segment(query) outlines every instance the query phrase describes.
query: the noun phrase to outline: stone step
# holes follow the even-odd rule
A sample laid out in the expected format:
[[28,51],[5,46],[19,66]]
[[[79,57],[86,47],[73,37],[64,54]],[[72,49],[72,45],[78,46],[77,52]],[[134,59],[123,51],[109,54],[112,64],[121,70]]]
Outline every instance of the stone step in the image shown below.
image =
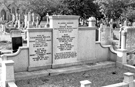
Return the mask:
[[66,67],[64,68],[51,69],[43,70],[35,71],[31,72],[33,71],[29,72],[21,72],[15,73],[15,80],[21,80],[35,78],[46,76],[53,75],[66,74],[70,73],[79,72],[86,71],[94,69],[99,69],[104,68],[115,67],[115,62],[107,61],[103,62],[102,62],[91,65],[92,64],[83,64],[75,66]]

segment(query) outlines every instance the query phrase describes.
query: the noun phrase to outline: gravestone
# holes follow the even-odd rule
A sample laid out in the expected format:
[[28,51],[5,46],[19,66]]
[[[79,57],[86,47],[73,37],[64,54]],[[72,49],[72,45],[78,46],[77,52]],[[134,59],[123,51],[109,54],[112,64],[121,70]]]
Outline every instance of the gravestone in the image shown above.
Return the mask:
[[46,26],[46,21],[41,21],[40,24],[40,28],[45,28],[46,27],[45,24]]
[[135,22],[134,23],[133,21],[132,26],[135,27]]
[[29,34],[27,35],[28,39],[27,42],[29,46],[29,71],[33,70],[42,69],[46,69],[51,67],[52,59],[52,41],[51,30],[47,29],[42,29],[44,28],[40,29],[40,28],[35,29],[31,28],[30,30],[29,28],[27,33]]
[[127,29],[126,40],[126,48],[128,52],[127,59],[128,60],[127,63],[133,65],[135,64],[135,43],[134,45],[135,41],[135,28],[132,27]]
[[128,28],[127,33],[126,39],[127,37],[126,42],[126,49],[129,51],[135,50],[135,43],[134,45],[135,41],[135,28]]
[[2,25],[0,25],[0,33],[4,32],[3,31]]
[[27,15],[24,15],[24,17],[25,29],[27,27],[27,23],[28,17]]
[[79,16],[67,15],[54,15],[56,16],[51,16],[49,17],[50,21],[50,27],[53,28],[53,44],[54,42],[53,47],[53,65],[54,69],[56,67],[69,66],[71,63],[71,65],[77,62],[77,53],[78,31],[78,24],[79,24],[78,22]]
[[3,33],[6,33],[5,25],[1,24],[2,29]]
[[36,28],[40,27],[39,26],[39,17],[37,15],[36,19],[36,23],[34,24],[36,24]]
[[48,12],[46,16],[47,20],[46,27],[49,27],[49,16]]
[[22,47],[23,41],[22,40],[21,31],[19,30],[11,30],[10,34],[12,39],[12,46],[13,52],[16,52],[21,45]]
[[12,22],[15,22],[15,16],[16,15],[12,14]]
[[104,25],[103,28],[103,32],[101,34],[101,43],[105,45],[110,45],[111,43],[111,35],[110,31],[111,31],[110,27]]

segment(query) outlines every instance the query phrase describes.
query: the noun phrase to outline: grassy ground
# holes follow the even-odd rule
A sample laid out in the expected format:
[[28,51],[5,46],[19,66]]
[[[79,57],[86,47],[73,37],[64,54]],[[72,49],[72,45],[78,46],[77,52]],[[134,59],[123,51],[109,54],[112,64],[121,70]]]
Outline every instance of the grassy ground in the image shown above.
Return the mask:
[[113,67],[112,68],[100,69],[96,70],[92,70],[83,72],[68,74],[63,74],[56,76],[51,76],[43,77],[32,79],[24,80],[16,81],[17,86],[20,87],[80,87],[80,81],[84,80],[88,80],[92,82],[92,87],[99,87],[108,85],[118,83],[123,81],[124,77],[123,78],[123,73],[127,72],[129,71],[124,69]]

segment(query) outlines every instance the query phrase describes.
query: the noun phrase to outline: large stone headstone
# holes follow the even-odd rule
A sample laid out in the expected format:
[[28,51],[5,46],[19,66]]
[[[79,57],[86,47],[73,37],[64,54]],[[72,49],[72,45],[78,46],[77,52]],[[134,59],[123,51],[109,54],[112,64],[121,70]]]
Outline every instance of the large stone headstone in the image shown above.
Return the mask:
[[21,31],[19,30],[12,30],[10,33],[10,34],[12,38],[12,46],[13,52],[16,52],[21,45],[22,47],[23,41],[22,40]]
[[50,68],[51,67],[52,55],[52,41],[51,30],[47,29],[42,29],[36,28],[38,29],[28,29],[28,37],[29,53],[29,70],[33,70],[42,69]]
[[79,16],[65,15],[64,16],[60,15],[61,16],[52,16],[48,17],[50,18],[50,27],[53,28],[53,67],[59,67],[68,65],[73,64],[76,62],[77,62],[77,53],[78,31],[78,22]]

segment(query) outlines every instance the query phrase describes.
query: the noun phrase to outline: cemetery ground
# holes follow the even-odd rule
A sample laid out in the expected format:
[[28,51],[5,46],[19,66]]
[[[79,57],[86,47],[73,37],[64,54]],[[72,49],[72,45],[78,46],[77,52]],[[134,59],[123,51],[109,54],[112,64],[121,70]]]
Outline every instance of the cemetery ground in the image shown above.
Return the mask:
[[111,68],[95,69],[87,71],[74,73],[67,74],[63,74],[52,76],[48,76],[42,77],[31,79],[20,80],[16,81],[16,83],[18,87],[80,87],[80,81],[84,80],[88,80],[92,82],[92,86],[90,87],[99,87],[108,85],[113,84],[115,84],[123,81],[124,77],[123,78],[123,73],[128,72],[132,72],[130,71],[116,67],[111,67]]
[[[80,81],[84,80],[88,80],[92,82],[92,87],[99,87],[112,84],[118,83],[123,81],[124,77],[123,78],[123,73],[127,72],[131,72],[130,71],[116,67],[111,67],[113,68],[96,69],[91,70],[87,71],[80,72],[67,74],[63,74],[51,76],[37,77],[37,78],[21,80],[16,80],[16,82],[14,83],[16,83],[18,87],[80,87]],[[4,40],[0,42],[0,50],[11,50],[12,48],[11,41],[5,40]],[[117,30],[115,30],[114,33],[116,36],[117,38],[119,35],[119,31]],[[23,43],[23,45],[26,45],[26,43]],[[115,41],[118,42],[118,40]]]

